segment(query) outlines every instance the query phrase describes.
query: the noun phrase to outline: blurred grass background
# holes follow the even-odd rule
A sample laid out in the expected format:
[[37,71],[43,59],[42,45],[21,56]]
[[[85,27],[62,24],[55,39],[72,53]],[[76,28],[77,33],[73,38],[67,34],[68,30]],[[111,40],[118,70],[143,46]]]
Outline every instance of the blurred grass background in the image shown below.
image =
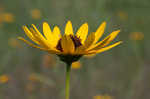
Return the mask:
[[42,22],[47,21],[53,27],[57,24],[63,32],[67,20],[71,20],[73,24],[75,31],[79,28],[79,26],[85,22],[89,22],[89,32],[95,31],[98,26],[104,21],[108,22],[107,23],[107,27],[105,32],[105,36],[114,30],[121,29],[121,32],[118,36],[116,40],[120,40],[124,41],[124,43],[106,52],[97,55],[93,57],[91,56],[82,58],[79,62],[74,64],[72,68],[71,89],[71,99],[100,99],[100,96],[105,95],[112,97],[112,99],[150,99],[150,93],[149,95],[150,87],[150,69],[149,65],[150,53],[149,39],[150,13],[149,14],[150,6],[150,0],[78,0],[11,0],[0,0],[0,72],[0,99],[64,99],[65,71],[65,64],[59,61],[59,59],[54,55],[49,55],[48,53],[39,51],[38,49],[34,49],[16,39],[19,36],[27,37],[22,29],[22,26],[25,25],[35,24],[40,27],[42,26]]

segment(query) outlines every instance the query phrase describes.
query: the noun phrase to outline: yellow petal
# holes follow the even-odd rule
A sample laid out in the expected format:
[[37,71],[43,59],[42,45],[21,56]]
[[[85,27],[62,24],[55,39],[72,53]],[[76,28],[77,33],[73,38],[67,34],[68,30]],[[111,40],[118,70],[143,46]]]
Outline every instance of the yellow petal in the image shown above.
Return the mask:
[[93,32],[91,33],[90,33],[84,44],[78,47],[75,51],[76,55],[77,54],[81,53],[89,49],[90,47],[94,42],[95,37],[95,33]]
[[75,48],[74,44],[70,36],[68,36],[64,35],[62,38],[61,43],[62,48],[64,53],[67,54],[72,54],[74,52]]
[[121,41],[120,41],[116,43],[103,48],[97,49],[99,50],[91,51],[92,52],[100,53],[108,50],[120,44],[121,43],[123,42]]
[[86,51],[84,48],[82,49],[83,48],[77,50],[77,52],[76,50],[74,54],[77,55],[87,55],[96,54],[96,52],[94,51]]
[[36,33],[39,37],[40,38],[44,41],[45,40],[46,40],[44,37],[39,31],[33,23],[32,25]]
[[[39,43],[39,45],[43,47],[48,49],[50,47],[46,46],[48,45],[44,43],[44,39],[43,42],[40,37],[38,35],[36,31],[32,28],[30,28],[30,30],[35,38],[36,38]],[[46,40],[45,39],[45,41],[46,41]]]
[[104,47],[104,44],[109,40],[110,36],[107,37],[103,40],[96,44],[94,44],[88,49],[86,50],[94,50]]
[[81,62],[77,61],[75,62],[73,62],[71,66],[72,69],[80,69],[82,65]]
[[76,48],[75,52],[72,54],[77,55],[87,55],[96,54],[96,52],[94,51],[86,51],[86,49],[82,44],[81,46]]
[[39,43],[33,35],[31,31],[25,26],[23,26],[23,28],[27,36],[34,42],[38,44],[39,44]]
[[65,28],[65,35],[73,35],[73,29],[71,21],[68,21]]
[[96,56],[96,54],[92,54],[88,55],[84,55],[84,57],[89,58],[94,58],[92,57]]
[[47,22],[44,22],[43,25],[43,32],[45,36],[48,41],[52,42],[53,36],[52,37],[52,32]]
[[106,22],[103,22],[98,28],[95,33],[95,38],[94,43],[96,43],[102,36],[104,32],[106,26]]
[[62,36],[60,30],[58,26],[55,26],[53,30],[53,34],[57,36],[58,36],[59,39],[61,36]]
[[34,37],[36,37],[36,38],[40,43],[40,44],[48,49],[50,49],[54,48],[51,44],[53,43],[47,42],[49,41],[44,38],[44,37],[38,30],[35,26],[35,25],[32,24],[32,25],[34,29],[31,28],[31,29],[33,32]]
[[57,45],[58,41],[60,40],[61,36],[60,30],[58,26],[55,26],[53,30],[53,41],[54,39],[53,43],[56,43],[53,45]]
[[110,34],[110,38],[108,40],[104,45],[105,46],[109,44],[110,42],[114,40],[120,31],[121,30],[116,30],[118,31],[115,31]]
[[86,49],[90,48],[90,46],[94,43],[95,37],[95,33],[93,32],[91,33],[90,33],[84,44],[84,45]]
[[62,54],[64,54],[62,52],[55,50],[46,50],[51,54],[59,54],[57,55]]
[[47,50],[45,48],[41,48],[41,47],[35,45],[21,37],[18,37],[19,40],[21,40],[27,44],[34,48],[37,48],[43,50]]
[[113,32],[103,40],[94,45],[92,45],[92,47],[88,50],[94,50],[99,49],[106,46],[107,45],[113,40],[114,40],[116,36],[117,36],[120,31],[121,30],[118,30]]
[[86,51],[86,53],[85,51],[83,55],[95,55],[97,53],[93,51]]
[[88,34],[88,24],[86,23],[82,25],[78,30],[76,34],[77,37],[81,39],[81,43],[84,44],[84,40],[85,41]]
[[38,49],[46,51],[53,54],[61,54],[61,52],[57,50],[48,49],[37,46],[28,41],[21,37],[18,37],[18,39],[23,41],[27,44],[34,48],[38,48]]
[[86,48],[84,48],[86,47],[82,45],[78,47],[75,49],[74,55],[75,54],[76,55],[80,55],[81,53],[81,56],[84,52]]
[[32,24],[33,28],[35,29],[36,33],[34,33],[36,37],[41,41],[39,42],[43,42],[43,44],[47,46],[47,47],[52,49],[53,48],[57,46],[53,44],[55,44],[56,43],[50,42],[43,37],[43,36],[38,30],[35,26],[36,25]]

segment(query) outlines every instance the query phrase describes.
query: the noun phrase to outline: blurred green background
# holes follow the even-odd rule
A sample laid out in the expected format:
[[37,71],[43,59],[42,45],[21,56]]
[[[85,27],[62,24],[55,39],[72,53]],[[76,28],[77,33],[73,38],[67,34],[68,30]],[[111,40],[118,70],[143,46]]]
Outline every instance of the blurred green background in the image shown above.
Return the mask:
[[42,22],[47,21],[53,27],[57,24],[63,32],[67,20],[71,20],[73,24],[75,31],[79,28],[79,26],[85,22],[88,22],[89,26],[89,33],[96,30],[103,21],[107,21],[107,26],[104,37],[113,31],[118,29],[122,29],[115,41],[123,40],[122,44],[106,52],[97,55],[93,57],[92,56],[84,57],[72,68],[71,81],[71,99],[101,99],[95,96],[109,95],[113,99],[150,99],[150,76],[149,78],[150,72],[150,59],[150,48],[149,44],[150,42],[149,38],[150,14],[149,12],[150,8],[150,0],[0,0],[0,99],[64,99],[65,95],[64,93],[65,83],[65,64],[58,59],[55,55],[51,55],[45,52],[32,48],[20,41],[16,39],[18,36],[22,36],[28,39],[23,30],[21,26],[26,25],[35,24],[40,27],[42,26]]

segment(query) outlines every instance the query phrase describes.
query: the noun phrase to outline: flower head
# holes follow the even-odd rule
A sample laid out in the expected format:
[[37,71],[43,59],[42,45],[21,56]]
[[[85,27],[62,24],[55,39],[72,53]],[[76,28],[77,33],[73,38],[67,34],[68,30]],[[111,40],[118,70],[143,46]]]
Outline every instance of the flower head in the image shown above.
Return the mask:
[[9,23],[13,23],[15,20],[14,15],[11,13],[2,13],[1,16],[3,22]]
[[82,65],[78,60],[77,62],[73,62],[71,68],[74,69],[80,69]]
[[0,78],[0,83],[6,83],[10,80],[9,79],[8,75],[1,75]]
[[122,20],[124,21],[128,19],[128,13],[124,11],[119,11],[118,13],[118,17]]
[[32,18],[35,19],[40,19],[42,15],[41,16],[41,11],[38,9],[34,9],[30,11],[32,12],[30,13]]
[[96,97],[95,95],[93,99],[112,99],[112,96],[106,95],[96,95]]
[[88,25],[89,24],[85,23],[82,25],[81,26],[76,33],[77,34],[74,34],[72,25],[71,21],[68,21],[65,28],[64,34],[63,36],[58,26],[55,26],[53,30],[51,30],[51,29],[47,22],[44,22],[43,25],[43,35],[41,34],[34,24],[32,24],[32,27],[28,28],[27,26],[23,26],[23,28],[26,34],[35,44],[33,44],[21,37],[18,38],[33,47],[38,48],[42,50],[46,51],[50,53],[56,54],[61,57],[59,58],[63,61],[68,62],[66,63],[77,61],[81,56],[86,55],[95,54],[103,52],[116,46],[120,44],[122,42],[120,41],[114,44],[107,46],[112,40],[114,40],[120,31],[120,30],[115,31],[113,32],[104,39],[105,40],[99,41],[99,40],[101,37],[103,35],[106,24],[106,22],[103,22],[96,31],[97,32],[93,32],[88,35]]
[[139,40],[143,40],[144,38],[144,34],[141,32],[131,32],[129,36],[131,40],[135,40],[135,41]]

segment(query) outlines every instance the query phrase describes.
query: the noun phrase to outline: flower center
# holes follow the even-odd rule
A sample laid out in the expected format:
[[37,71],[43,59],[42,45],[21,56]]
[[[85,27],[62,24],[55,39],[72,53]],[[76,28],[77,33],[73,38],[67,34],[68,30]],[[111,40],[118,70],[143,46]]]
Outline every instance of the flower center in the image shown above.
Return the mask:
[[[73,42],[75,47],[75,49],[80,46],[82,45],[81,42],[80,38],[76,37],[78,36],[69,35]],[[62,53],[63,51],[61,44],[61,40],[62,40],[61,38],[58,42],[57,47],[56,45],[56,49],[60,50]]]

